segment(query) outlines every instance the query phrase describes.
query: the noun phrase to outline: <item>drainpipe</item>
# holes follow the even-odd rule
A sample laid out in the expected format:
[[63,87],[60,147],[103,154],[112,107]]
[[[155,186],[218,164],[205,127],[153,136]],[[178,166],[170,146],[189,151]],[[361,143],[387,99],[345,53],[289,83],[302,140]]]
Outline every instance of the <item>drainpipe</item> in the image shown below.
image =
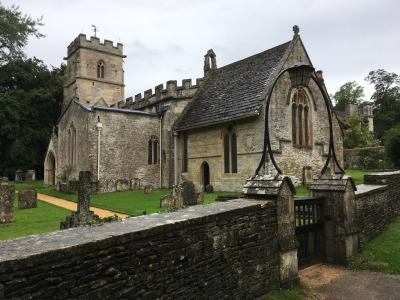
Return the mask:
[[97,153],[97,181],[99,181],[100,177],[100,148],[101,130],[103,125],[102,124],[100,121],[100,117],[98,117],[98,120],[96,126],[98,132],[98,136]]
[[174,141],[174,184],[175,186],[178,185],[178,159],[177,146],[177,142],[178,134],[175,130],[173,133]]
[[160,180],[160,188],[162,188],[162,181],[163,183],[162,177],[163,173],[162,172],[162,141],[163,143],[162,134],[162,126],[163,116],[161,113],[160,118],[160,131],[159,136],[160,134],[159,152],[160,168],[159,172]]

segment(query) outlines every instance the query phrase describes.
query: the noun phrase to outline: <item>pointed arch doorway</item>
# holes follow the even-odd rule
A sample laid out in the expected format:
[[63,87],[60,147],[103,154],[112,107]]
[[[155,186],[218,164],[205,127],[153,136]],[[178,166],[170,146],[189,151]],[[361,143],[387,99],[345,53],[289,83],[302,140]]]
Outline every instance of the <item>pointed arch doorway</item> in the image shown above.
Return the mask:
[[210,170],[209,165],[208,163],[204,161],[201,166],[201,180],[203,188],[204,190],[206,186],[210,184]]

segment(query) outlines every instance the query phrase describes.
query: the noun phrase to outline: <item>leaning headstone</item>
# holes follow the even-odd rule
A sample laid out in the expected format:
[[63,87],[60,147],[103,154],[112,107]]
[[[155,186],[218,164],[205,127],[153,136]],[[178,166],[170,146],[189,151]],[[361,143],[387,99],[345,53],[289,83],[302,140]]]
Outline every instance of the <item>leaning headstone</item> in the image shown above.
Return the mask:
[[91,180],[91,171],[81,171],[79,174],[78,199],[77,211],[72,213],[71,216],[68,216],[65,221],[60,223],[60,229],[65,229],[73,227],[83,226],[88,224],[92,221],[97,217],[90,209],[90,202]]
[[20,169],[18,169],[17,171],[16,169],[15,176],[15,182],[23,182],[25,178],[23,177],[25,177],[25,173]]
[[19,191],[18,196],[18,208],[21,209],[25,209],[36,208],[37,206],[37,193],[35,189],[25,189],[27,190],[23,190]]
[[14,201],[15,187],[11,185],[0,185],[0,224],[3,223],[11,223],[13,220],[13,207]]
[[144,188],[144,192],[145,194],[149,194],[153,192],[153,186],[151,185],[146,185]]
[[197,195],[196,191],[195,186],[192,181],[186,180],[179,184],[180,188],[181,197],[183,202],[183,205],[196,205],[197,203]]
[[25,180],[26,182],[30,182],[35,180],[35,170],[28,170],[25,175]]

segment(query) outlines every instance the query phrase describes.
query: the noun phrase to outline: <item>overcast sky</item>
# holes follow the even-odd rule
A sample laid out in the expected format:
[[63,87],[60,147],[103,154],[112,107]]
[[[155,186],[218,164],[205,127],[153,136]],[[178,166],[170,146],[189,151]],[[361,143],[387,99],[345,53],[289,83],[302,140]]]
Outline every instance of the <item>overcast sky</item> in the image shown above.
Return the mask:
[[44,25],[40,31],[47,36],[41,39],[31,39],[26,49],[28,56],[36,56],[49,65],[59,66],[66,54],[67,46],[80,32],[89,36],[93,34],[91,24],[99,26],[98,38],[124,43],[124,51],[127,56],[124,66],[125,74],[125,98],[171,80],[192,79],[202,76],[203,56],[209,48],[213,48],[217,56],[217,65],[221,66],[249,56],[290,40],[293,34],[291,27],[295,24],[299,25],[302,39],[316,69],[322,69],[329,93],[333,94],[343,83],[354,80],[366,87],[366,100],[371,96],[372,88],[363,80],[370,70],[381,68],[400,74],[400,60],[399,56],[400,42],[400,0],[394,0],[290,0],[271,1],[261,0],[236,1],[232,0],[114,0],[110,1],[96,0],[17,0],[1,2],[7,6],[18,5],[22,11],[34,17],[43,16]]

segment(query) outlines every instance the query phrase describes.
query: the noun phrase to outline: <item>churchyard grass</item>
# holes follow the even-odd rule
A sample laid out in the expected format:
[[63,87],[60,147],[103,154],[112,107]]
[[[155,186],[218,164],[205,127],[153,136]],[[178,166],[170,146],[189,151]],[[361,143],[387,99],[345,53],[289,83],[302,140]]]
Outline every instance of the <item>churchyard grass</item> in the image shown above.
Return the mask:
[[11,239],[24,236],[58,230],[60,226],[60,221],[65,219],[70,213],[68,210],[49,204],[45,202],[39,201],[36,208],[28,209],[18,209],[17,200],[15,200],[14,207],[14,222],[6,224],[0,224],[0,240]]
[[369,270],[391,274],[400,274],[400,217],[398,217],[383,233],[373,240],[367,243],[360,254],[359,254],[350,262],[349,267],[353,269],[358,269]]
[[351,176],[353,179],[356,185],[364,183],[364,175],[368,174],[370,173],[362,170],[356,169],[346,169],[345,171],[346,175]]
[[297,300],[304,299],[307,291],[305,286],[301,284],[296,284],[295,286],[285,289],[287,288],[283,289],[282,288],[273,290],[258,299],[259,300]]
[[[144,194],[143,190],[138,190],[91,195],[91,206],[123,213],[134,216],[158,212],[166,211],[166,209],[160,209],[160,198],[170,193],[171,189],[158,189],[149,194]],[[44,194],[72,201],[77,202],[77,194],[70,194],[57,191],[54,187],[44,185],[42,181],[37,180],[31,183],[16,183],[16,189],[19,190],[25,188],[36,188],[38,192]],[[212,193],[204,193],[204,203],[207,204],[214,202],[219,195],[240,195],[240,193],[230,192],[216,192]]]

